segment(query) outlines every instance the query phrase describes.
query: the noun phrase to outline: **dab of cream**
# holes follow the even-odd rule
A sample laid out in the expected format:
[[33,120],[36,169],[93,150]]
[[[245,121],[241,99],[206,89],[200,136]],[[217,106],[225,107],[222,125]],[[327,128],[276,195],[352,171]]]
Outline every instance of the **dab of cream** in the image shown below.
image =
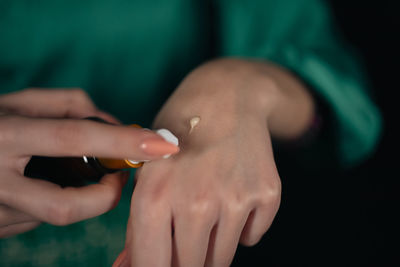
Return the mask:
[[200,117],[198,116],[194,116],[196,117],[192,117],[190,120],[190,127],[189,134],[190,134],[200,121]]

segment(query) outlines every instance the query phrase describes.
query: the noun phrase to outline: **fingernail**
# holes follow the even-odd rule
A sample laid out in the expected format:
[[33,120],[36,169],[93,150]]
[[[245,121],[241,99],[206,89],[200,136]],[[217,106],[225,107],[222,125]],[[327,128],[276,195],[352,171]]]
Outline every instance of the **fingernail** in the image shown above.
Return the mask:
[[140,146],[143,151],[147,154],[151,156],[156,156],[163,157],[167,155],[171,155],[176,153],[179,152],[179,147],[162,139],[158,138],[149,138],[151,139],[144,140]]

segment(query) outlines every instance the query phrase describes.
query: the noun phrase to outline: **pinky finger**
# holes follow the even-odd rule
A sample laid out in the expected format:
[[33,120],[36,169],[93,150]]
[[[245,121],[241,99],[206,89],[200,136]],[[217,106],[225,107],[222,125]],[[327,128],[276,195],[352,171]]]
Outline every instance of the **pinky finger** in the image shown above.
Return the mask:
[[17,234],[29,231],[35,228],[40,225],[40,222],[36,221],[31,221],[33,222],[27,222],[16,224],[10,225],[3,227],[0,228],[0,238],[5,238],[10,237]]
[[262,209],[258,208],[260,209],[253,210],[250,214],[245,225],[240,238],[240,244],[247,246],[252,246],[258,243],[267,230],[268,230],[272,223],[276,212],[273,212],[268,209]]

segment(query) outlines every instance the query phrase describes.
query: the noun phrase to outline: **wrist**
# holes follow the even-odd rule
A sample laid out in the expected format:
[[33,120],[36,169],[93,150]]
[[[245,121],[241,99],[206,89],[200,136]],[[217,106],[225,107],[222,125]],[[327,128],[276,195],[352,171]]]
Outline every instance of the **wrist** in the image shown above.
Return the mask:
[[296,76],[289,71],[273,64],[264,65],[264,70],[276,86],[277,90],[276,104],[274,105],[267,118],[269,129],[273,138],[285,141],[291,141],[303,136],[309,129],[315,119],[315,106],[314,99],[310,92],[308,87]]
[[[277,92],[272,80],[258,72],[254,68],[248,61],[233,59],[219,59],[207,63],[197,68],[186,77],[161,109],[153,124],[153,128],[168,128],[176,134],[180,140],[189,138],[198,142],[207,138],[207,142],[215,138],[227,137],[233,133],[237,127],[241,127],[247,120],[252,121],[265,125],[267,114],[271,113],[271,108],[274,104]],[[190,119],[198,115],[201,121],[196,128],[190,135]]]
[[196,69],[186,77],[161,110],[154,122],[154,128],[167,128],[174,132],[180,140],[189,139],[190,119],[198,115],[202,120],[190,136],[190,139],[199,142],[205,140],[209,141],[215,138],[230,136],[239,127],[243,127],[248,122],[253,122],[266,126],[273,137],[280,139],[293,139],[301,135],[311,123],[313,114],[313,101],[307,90],[298,79],[283,69],[264,62],[260,62],[234,59],[219,59],[206,63]]

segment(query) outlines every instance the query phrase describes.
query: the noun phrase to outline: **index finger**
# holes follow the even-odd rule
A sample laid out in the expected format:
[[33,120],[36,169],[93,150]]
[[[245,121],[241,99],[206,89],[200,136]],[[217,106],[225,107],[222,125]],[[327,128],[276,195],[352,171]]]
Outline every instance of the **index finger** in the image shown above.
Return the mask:
[[165,155],[177,153],[180,148],[166,141],[160,136],[154,132],[148,130],[119,125],[112,125],[85,120],[73,119],[40,119],[17,116],[7,116],[7,118],[2,118],[1,122],[5,131],[9,131],[3,136],[8,136],[5,141],[7,146],[11,146],[17,155],[26,156],[36,155],[45,156],[80,156],[84,155],[111,158],[124,158],[138,160],[149,160],[159,158]]
[[126,248],[129,249],[128,255],[130,255],[131,266],[145,266],[160,267],[169,266],[172,259],[172,213],[167,203],[161,199],[154,201],[151,196],[147,196],[141,193],[137,194],[140,188],[135,188],[132,198],[131,211],[128,230],[130,227],[130,236],[126,238],[128,240]]

